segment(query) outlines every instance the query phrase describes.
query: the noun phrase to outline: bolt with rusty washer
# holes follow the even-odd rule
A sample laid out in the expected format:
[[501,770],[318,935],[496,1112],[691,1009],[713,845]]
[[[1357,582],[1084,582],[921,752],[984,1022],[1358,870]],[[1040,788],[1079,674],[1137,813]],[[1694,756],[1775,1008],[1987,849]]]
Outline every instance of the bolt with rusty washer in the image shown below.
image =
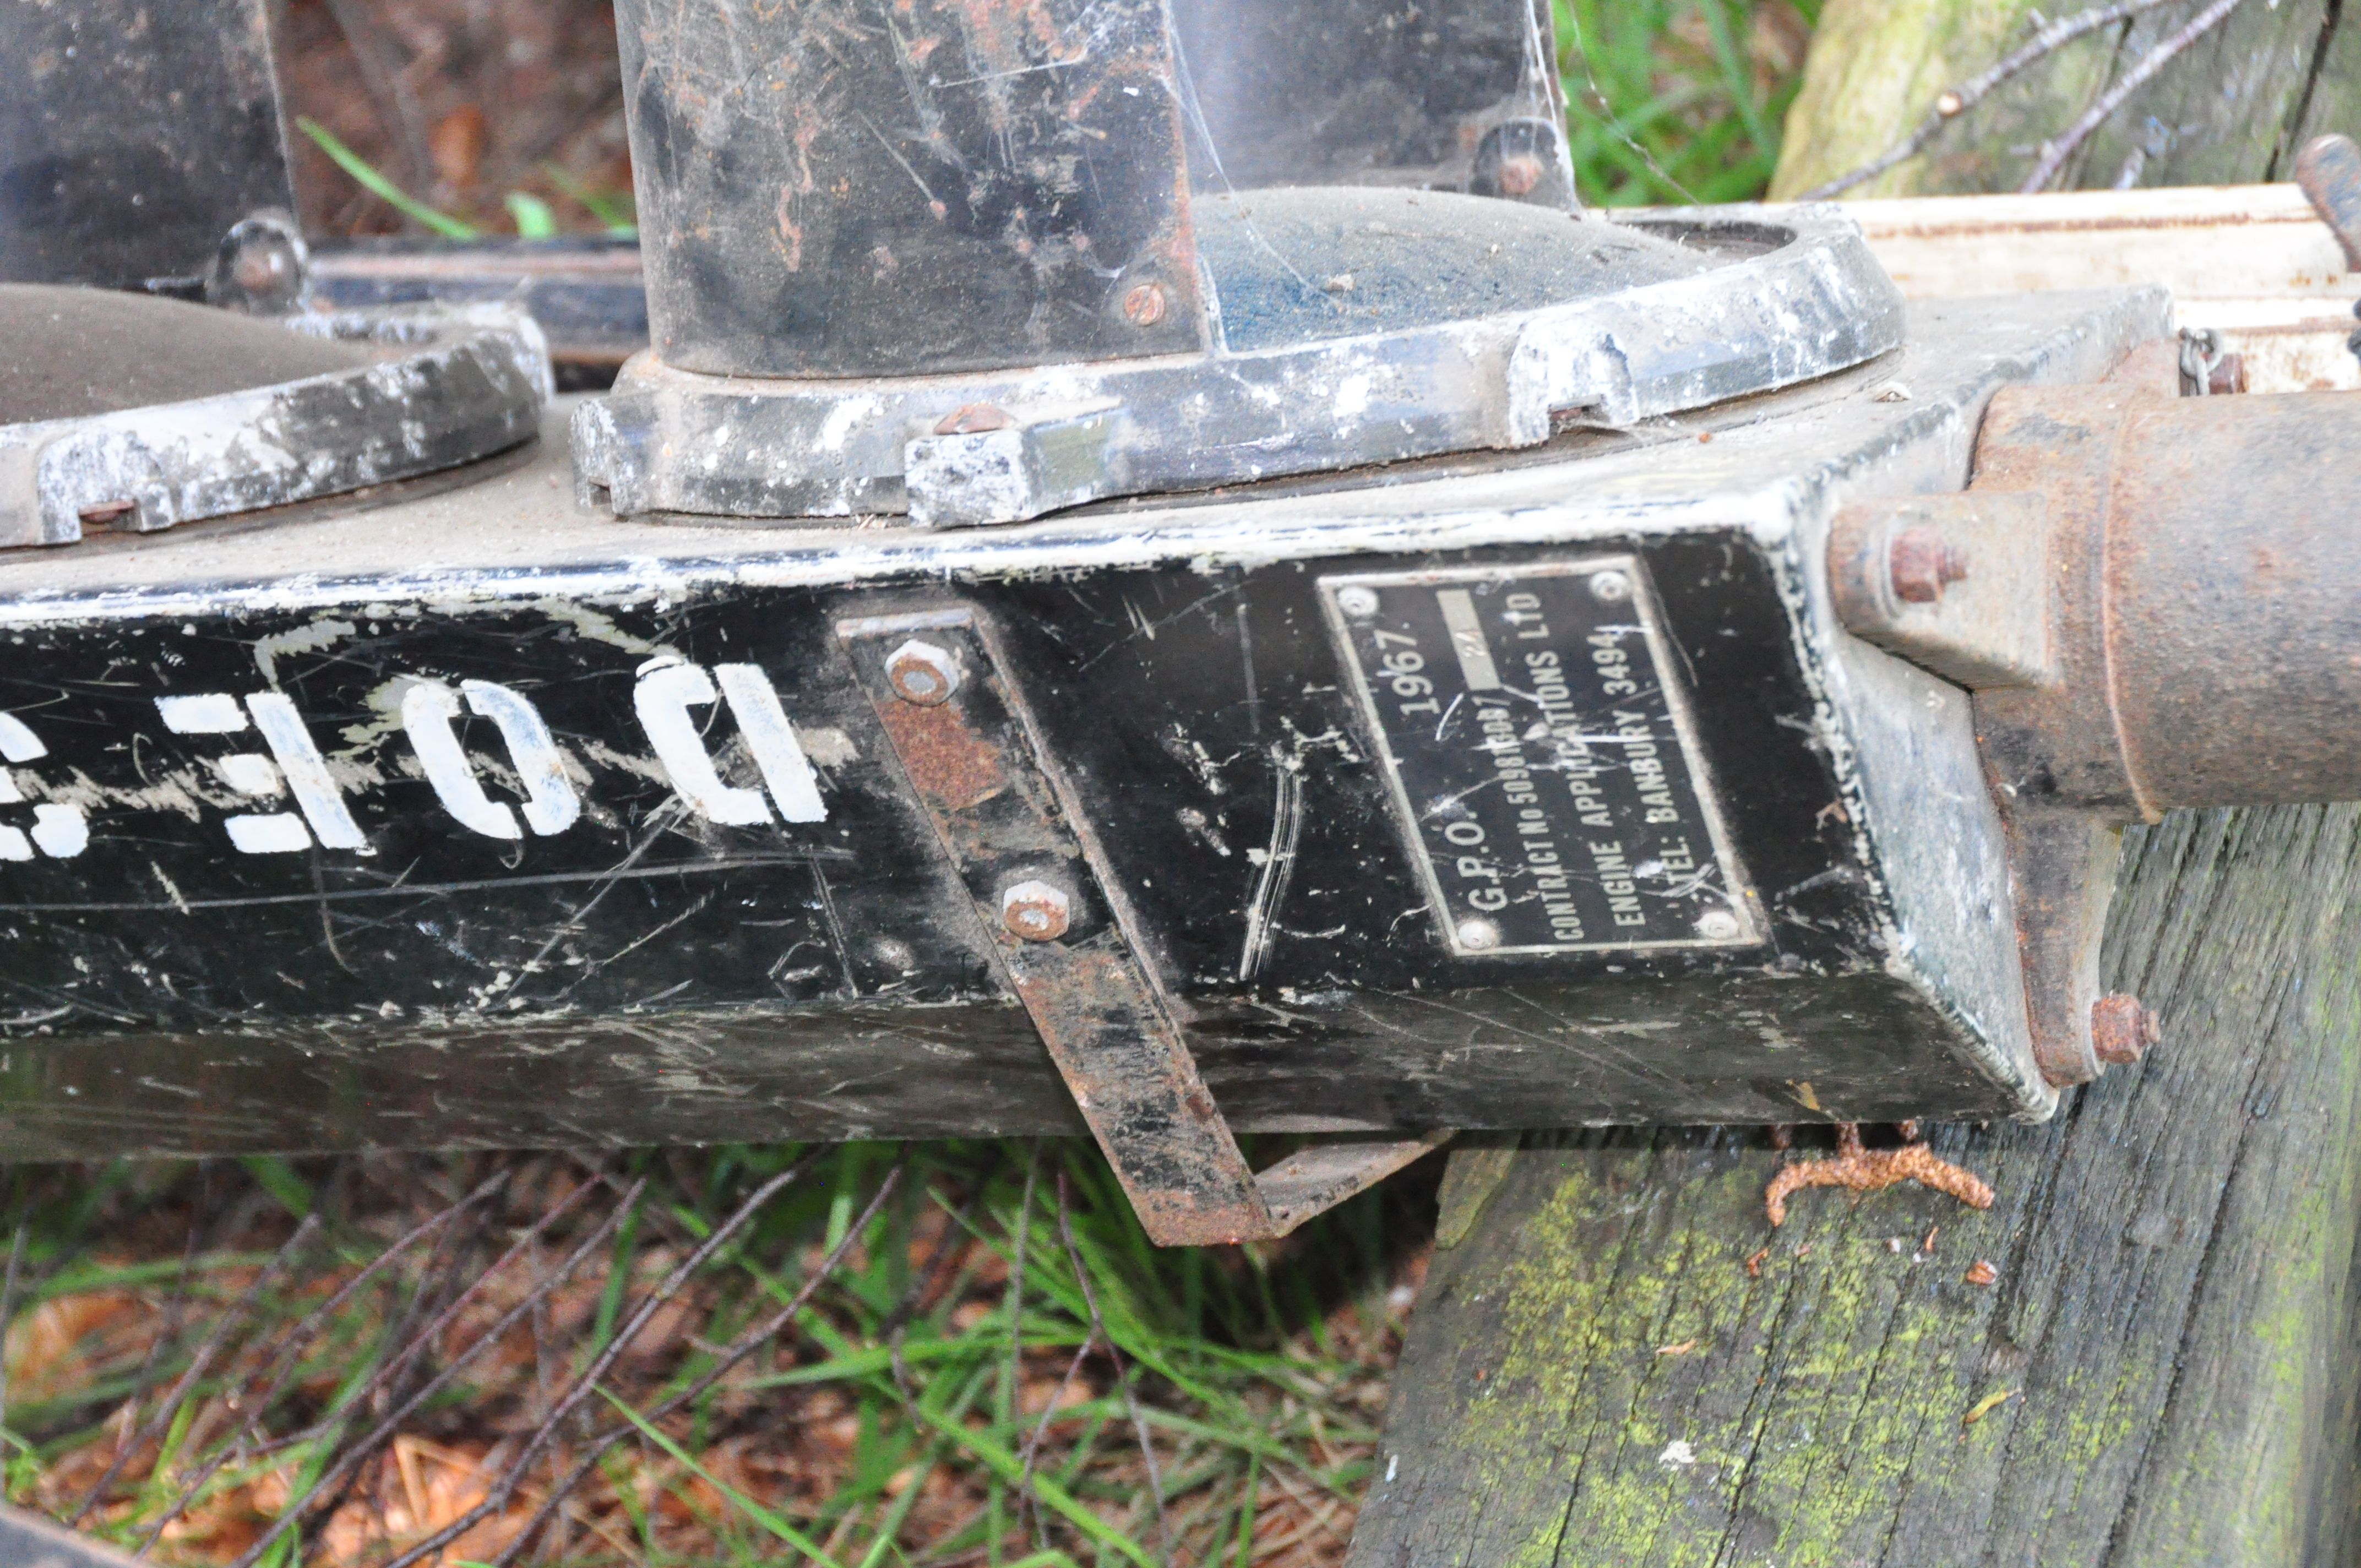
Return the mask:
[[2101,998],[2092,1004],[2091,1020],[2093,1052],[2102,1062],[2115,1066],[2130,1066],[2139,1061],[2146,1051],[2162,1042],[2159,1016],[2130,993],[2113,993]]
[[1067,893],[1052,884],[1036,879],[1012,884],[1002,891],[1000,900],[1003,925],[1013,935],[1027,941],[1044,942],[1058,939],[1068,931],[1071,922],[1071,903]]
[[1910,526],[1894,536],[1888,547],[1888,566],[1894,593],[1904,601],[1919,604],[1932,603],[1939,599],[1947,585],[1967,578],[1970,561],[1965,548],[1944,540],[1934,529]]
[[961,682],[958,663],[947,650],[915,639],[894,650],[886,658],[886,676],[891,688],[902,700],[922,707],[939,706],[949,700]]

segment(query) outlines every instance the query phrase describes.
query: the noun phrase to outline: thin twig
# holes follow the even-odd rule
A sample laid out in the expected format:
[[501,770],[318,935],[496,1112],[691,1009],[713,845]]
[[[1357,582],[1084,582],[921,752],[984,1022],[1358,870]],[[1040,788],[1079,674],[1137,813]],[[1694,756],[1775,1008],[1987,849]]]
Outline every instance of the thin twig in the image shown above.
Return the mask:
[[1698,198],[1660,164],[1651,152],[1627,131],[1620,129],[1621,118],[1600,88],[1588,59],[1578,14],[1570,5],[1565,13],[1572,30],[1576,57],[1581,63],[1592,96],[1609,116],[1609,127],[1626,147],[1638,155],[1651,170],[1690,205],[1701,204]]
[[[876,1213],[897,1187],[905,1167],[898,1160],[862,1213],[855,1219],[835,1246],[789,1301],[759,1327],[741,1335],[698,1380],[642,1413],[642,1419],[653,1424],[699,1398],[743,1360],[790,1326],[864,1234]],[[591,1446],[493,1563],[493,1568],[506,1568],[557,1511],[565,1500],[611,1448],[639,1429],[631,1423],[619,1423]]]
[[[992,1171],[988,1168],[978,1173],[972,1191],[935,1242],[926,1265],[915,1275],[904,1296],[881,1325],[887,1341],[892,1371],[906,1409],[917,1420],[917,1405],[904,1353],[907,1328],[922,1302],[932,1294],[948,1267],[965,1254],[971,1222],[983,1199]],[[949,1208],[931,1190],[928,1195],[939,1206]]]
[[504,1508],[543,1451],[555,1442],[567,1418],[588,1398],[613,1365],[647,1325],[652,1318],[774,1194],[805,1175],[817,1157],[808,1155],[763,1183],[696,1249],[642,1298],[637,1307],[560,1399],[557,1406],[476,1507],[390,1562],[384,1568],[404,1568],[439,1553],[443,1548]]
[[1116,1377],[1145,1463],[1157,1521],[1159,1559],[1170,1562],[1170,1545],[1159,1466],[1148,1427],[1134,1393],[1128,1363],[1106,1331],[1088,1270],[1080,1253],[1072,1231],[1067,1176],[1062,1167],[1056,1177],[1060,1234],[1089,1312],[1091,1332],[1105,1348],[1115,1365]]
[[2096,7],[2043,25],[2026,43],[1976,77],[1939,93],[1927,115],[1911,133],[1872,161],[1800,194],[1798,201],[1826,200],[1884,172],[1923,150],[1947,125],[1972,108],[1995,89],[2071,40],[2165,4],[2169,0],[2122,0],[2116,4]]
[[[1023,1331],[1022,1326],[1024,1279],[1027,1264],[1030,1218],[1036,1194],[1040,1145],[1037,1137],[1028,1143],[1026,1171],[1005,1296],[1009,1325],[1009,1354],[1001,1374],[1001,1406],[1005,1419],[1013,1419],[1017,1414],[1017,1401],[1022,1381]],[[1021,1528],[1024,1504],[1020,1497],[1018,1504]]]
[[2103,95],[2060,137],[2046,143],[2034,170],[2020,188],[2020,193],[2037,193],[2046,189],[2071,155],[2132,94],[2199,38],[2228,16],[2244,0],[2216,0],[2153,49]]
[[407,77],[406,63],[398,59],[401,47],[384,34],[368,6],[353,0],[325,0],[332,19],[345,38],[379,120],[406,165],[406,184],[412,191],[425,192],[436,178],[428,146],[423,113]]
[[1096,1342],[1094,1333],[1087,1332],[1049,1399],[1038,1425],[1024,1447],[1018,1486],[1019,1523],[1028,1507],[1035,1517],[1037,1542],[1042,1551],[1048,1551],[1047,1527],[1032,1486],[1038,1453],[1065,1395]]
[[[520,1318],[567,1277],[614,1230],[646,1186],[644,1178],[629,1188],[614,1210],[519,1301],[441,1370],[387,1415],[359,1443],[347,1448],[332,1467],[281,1511],[278,1519],[238,1558],[232,1568],[251,1568],[282,1535],[311,1511],[314,1498],[343,1483],[385,1442],[413,1412],[483,1351],[500,1341]],[[543,1227],[598,1183],[588,1180],[557,1205],[489,1271],[440,1311],[433,1321],[357,1393],[346,1408],[364,1409],[368,1396],[390,1379],[418,1352],[433,1343],[473,1293],[535,1240]]]
[[306,1215],[272,1260],[261,1269],[229,1311],[223,1315],[156,1412],[120,1448],[69,1523],[77,1527],[98,1505],[128,1462],[148,1441],[160,1434],[258,1301],[321,1227],[317,1212]]
[[344,1286],[302,1318],[281,1341],[274,1368],[262,1394],[250,1403],[246,1420],[232,1442],[225,1443],[151,1528],[134,1555],[145,1558],[170,1524],[192,1506],[213,1477],[231,1463],[243,1459],[250,1450],[252,1434],[299,1365],[303,1353],[335,1316],[369,1280],[420,1241],[435,1233],[507,1183],[508,1172],[497,1172],[463,1198],[418,1223],[374,1257]]
[[[20,1196],[18,1222],[16,1226],[4,1283],[0,1283],[0,1346],[4,1346],[6,1331],[13,1318],[20,1268],[27,1231],[30,1203],[21,1197],[23,1185],[20,1179],[18,1186]],[[0,1357],[0,1430],[5,1430],[7,1391],[5,1357]]]

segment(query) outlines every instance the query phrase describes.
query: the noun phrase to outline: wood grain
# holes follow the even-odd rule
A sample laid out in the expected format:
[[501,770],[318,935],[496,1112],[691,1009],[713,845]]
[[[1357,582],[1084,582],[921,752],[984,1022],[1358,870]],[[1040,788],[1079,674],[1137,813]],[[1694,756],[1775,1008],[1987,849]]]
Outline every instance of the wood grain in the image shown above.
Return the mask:
[[[1579,1135],[1515,1154],[1459,1246],[1440,1253],[1418,1310],[1350,1568],[1525,1564],[2298,1564],[2348,1561],[2356,1544],[2356,1223],[2361,1179],[2361,806],[2186,814],[2135,835],[2109,939],[2109,974],[2161,1007],[2169,1043],[2139,1069],[2114,1071],[2045,1126],[1938,1129],[1936,1147],[1992,1180],[1999,1201],[1984,1214],[1917,1189],[1800,1195],[1783,1231],[1764,1221],[1761,1192],[1781,1157],[1755,1132],[1697,1130]],[[1998,1271],[1989,1288],[1962,1277],[1979,1258]],[[1807,1130],[1792,1158],[1814,1152],[1828,1134]]]
[[[2323,130],[2353,130],[2361,104],[2361,21],[2331,0],[2249,0],[2129,98],[2063,170],[2055,188],[2205,184],[2283,180],[2301,140]],[[1773,196],[1784,199],[1866,164],[1885,151],[1932,108],[1937,93],[1981,72],[2031,35],[2035,16],[2063,16],[2081,9],[1956,0],[1828,0],[1787,123]],[[1848,193],[1856,196],[2014,192],[2032,169],[2045,137],[2058,134],[2202,7],[2202,0],[2179,0],[2067,44],[1953,122],[1920,155]]]

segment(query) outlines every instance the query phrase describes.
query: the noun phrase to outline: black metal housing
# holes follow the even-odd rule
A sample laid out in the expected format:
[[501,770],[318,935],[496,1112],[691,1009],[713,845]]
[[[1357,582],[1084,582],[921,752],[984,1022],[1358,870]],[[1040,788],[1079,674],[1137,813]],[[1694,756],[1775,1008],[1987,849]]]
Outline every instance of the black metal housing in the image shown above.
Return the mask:
[[[0,563],[1,749],[15,805],[1,804],[0,927],[8,943],[0,1145],[16,1157],[395,1145],[500,1145],[1076,1130],[1074,1110],[905,780],[833,629],[846,619],[960,606],[989,626],[1050,765],[1060,771],[1223,1114],[1240,1129],[1360,1131],[1643,1121],[2044,1113],[2051,1101],[2030,1063],[1997,821],[1982,786],[1964,695],[1837,630],[1816,558],[1833,506],[1860,488],[1957,488],[1981,401],[2009,379],[2092,377],[2162,321],[2153,295],[1922,310],[1896,359],[1653,433],[1568,436],[1522,461],[1470,458],[1160,509],[1121,507],[966,534],[682,532],[572,512],[554,453],[442,496],[288,520],[266,533],[182,533]],[[1329,608],[1341,585],[1375,574],[1545,571],[1606,556],[1640,564],[1756,938],[1627,950],[1455,952]],[[773,693],[811,774],[781,765],[757,684]],[[553,765],[496,691],[518,695],[540,717]]]
[[0,280],[89,284],[197,297],[232,226],[258,213],[293,207],[264,0],[73,0],[67,5],[16,4],[0,10],[0,59],[9,62],[12,82],[0,100]]

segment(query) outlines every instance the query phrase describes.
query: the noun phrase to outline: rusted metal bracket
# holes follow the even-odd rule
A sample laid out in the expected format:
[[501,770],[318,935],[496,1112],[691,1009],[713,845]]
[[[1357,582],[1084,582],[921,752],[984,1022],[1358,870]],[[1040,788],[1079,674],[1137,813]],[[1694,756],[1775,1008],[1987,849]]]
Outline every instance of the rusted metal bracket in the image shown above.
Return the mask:
[[838,631],[902,768],[972,900],[996,957],[1153,1240],[1162,1245],[1220,1244],[1276,1237],[1389,1176],[1449,1138],[1446,1131],[1406,1140],[1312,1146],[1256,1175],[1201,1079],[1185,1037],[1142,955],[1119,889],[1072,795],[1050,768],[1034,726],[984,627],[970,609],[958,607],[839,622]]
[[2155,1023],[2132,997],[2101,995],[2098,958],[2124,828],[2176,808],[2348,799],[2361,794],[2361,579],[2344,543],[2350,510],[2341,457],[2361,435],[2361,399],[2337,392],[2196,399],[2178,394],[2177,345],[2166,340],[2136,352],[2103,384],[2008,388],[1992,400],[1977,440],[1975,481],[1966,493],[1857,502],[1835,519],[1829,554],[1831,596],[1849,630],[1973,691],[1977,738],[2006,830],[2035,1058],[2052,1086],[2085,1082],[2155,1044]]

